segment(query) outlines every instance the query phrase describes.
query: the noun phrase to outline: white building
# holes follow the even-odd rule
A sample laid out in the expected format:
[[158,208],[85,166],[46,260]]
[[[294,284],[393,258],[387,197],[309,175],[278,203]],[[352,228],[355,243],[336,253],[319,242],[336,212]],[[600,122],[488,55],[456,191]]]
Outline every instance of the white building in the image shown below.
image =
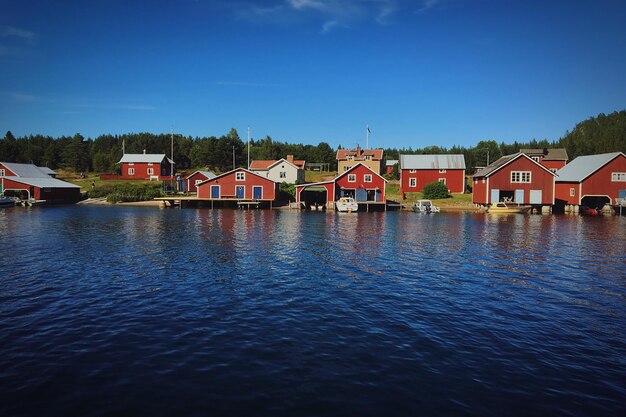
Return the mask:
[[251,162],[249,170],[259,175],[279,183],[284,182],[292,184],[296,183],[296,181],[304,182],[304,176],[305,160],[294,160],[293,155],[288,155],[287,158],[283,158],[279,160],[255,160]]

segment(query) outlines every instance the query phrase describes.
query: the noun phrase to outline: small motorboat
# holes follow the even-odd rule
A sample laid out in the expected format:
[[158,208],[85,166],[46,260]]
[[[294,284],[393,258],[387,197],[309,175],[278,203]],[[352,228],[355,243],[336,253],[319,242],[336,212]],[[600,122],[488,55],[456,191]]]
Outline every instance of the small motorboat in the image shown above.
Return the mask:
[[0,197],[0,208],[11,207],[15,206],[16,203],[14,199],[7,197]]
[[526,213],[533,207],[529,205],[510,205],[506,203],[502,202],[498,202],[491,205],[487,210],[487,212],[492,213],[501,213],[505,214],[520,213]]
[[599,210],[592,208],[582,205],[584,206],[580,206],[579,210],[579,214],[583,215],[594,216],[599,214]]
[[334,203],[337,211],[340,212],[349,212],[358,211],[358,204],[353,197],[342,197]]
[[412,206],[412,210],[417,213],[435,213],[440,212],[440,208],[434,205],[433,205],[431,200],[423,199],[419,200],[417,200],[417,202]]

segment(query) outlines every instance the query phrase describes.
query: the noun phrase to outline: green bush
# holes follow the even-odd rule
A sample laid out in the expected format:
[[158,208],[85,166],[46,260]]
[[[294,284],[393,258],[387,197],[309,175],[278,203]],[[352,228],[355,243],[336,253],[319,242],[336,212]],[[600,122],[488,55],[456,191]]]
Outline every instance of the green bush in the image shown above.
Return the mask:
[[423,195],[425,199],[440,199],[447,198],[451,197],[448,191],[447,187],[444,183],[437,181],[438,182],[433,182],[426,185],[423,190]]
[[88,197],[91,198],[106,197],[107,201],[112,203],[123,202],[127,202],[148,201],[163,195],[160,183],[150,184],[143,184],[121,183],[123,184],[109,185],[94,188],[88,191]]
[[279,200],[282,200],[295,201],[296,188],[295,185],[291,184],[287,184],[286,182],[282,182],[280,185],[279,194]]

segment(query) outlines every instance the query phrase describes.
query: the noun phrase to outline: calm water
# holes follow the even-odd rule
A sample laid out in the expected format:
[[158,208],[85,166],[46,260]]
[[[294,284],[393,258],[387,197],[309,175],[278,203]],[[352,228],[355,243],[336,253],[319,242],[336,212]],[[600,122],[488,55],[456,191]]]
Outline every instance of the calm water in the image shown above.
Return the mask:
[[344,215],[282,211],[187,210],[79,206],[0,210],[0,415],[94,416],[133,415],[211,416],[215,415],[312,416],[516,415],[611,416],[626,413],[626,217],[497,216],[471,213],[420,215],[399,212]]

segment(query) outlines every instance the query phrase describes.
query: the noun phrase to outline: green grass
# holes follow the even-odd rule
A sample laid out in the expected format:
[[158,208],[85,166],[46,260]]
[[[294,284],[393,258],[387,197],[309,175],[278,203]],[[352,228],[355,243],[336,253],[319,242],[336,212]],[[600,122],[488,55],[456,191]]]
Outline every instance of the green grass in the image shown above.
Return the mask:
[[328,180],[334,179],[337,175],[337,171],[305,171],[305,182],[313,183],[316,182],[322,182]]

